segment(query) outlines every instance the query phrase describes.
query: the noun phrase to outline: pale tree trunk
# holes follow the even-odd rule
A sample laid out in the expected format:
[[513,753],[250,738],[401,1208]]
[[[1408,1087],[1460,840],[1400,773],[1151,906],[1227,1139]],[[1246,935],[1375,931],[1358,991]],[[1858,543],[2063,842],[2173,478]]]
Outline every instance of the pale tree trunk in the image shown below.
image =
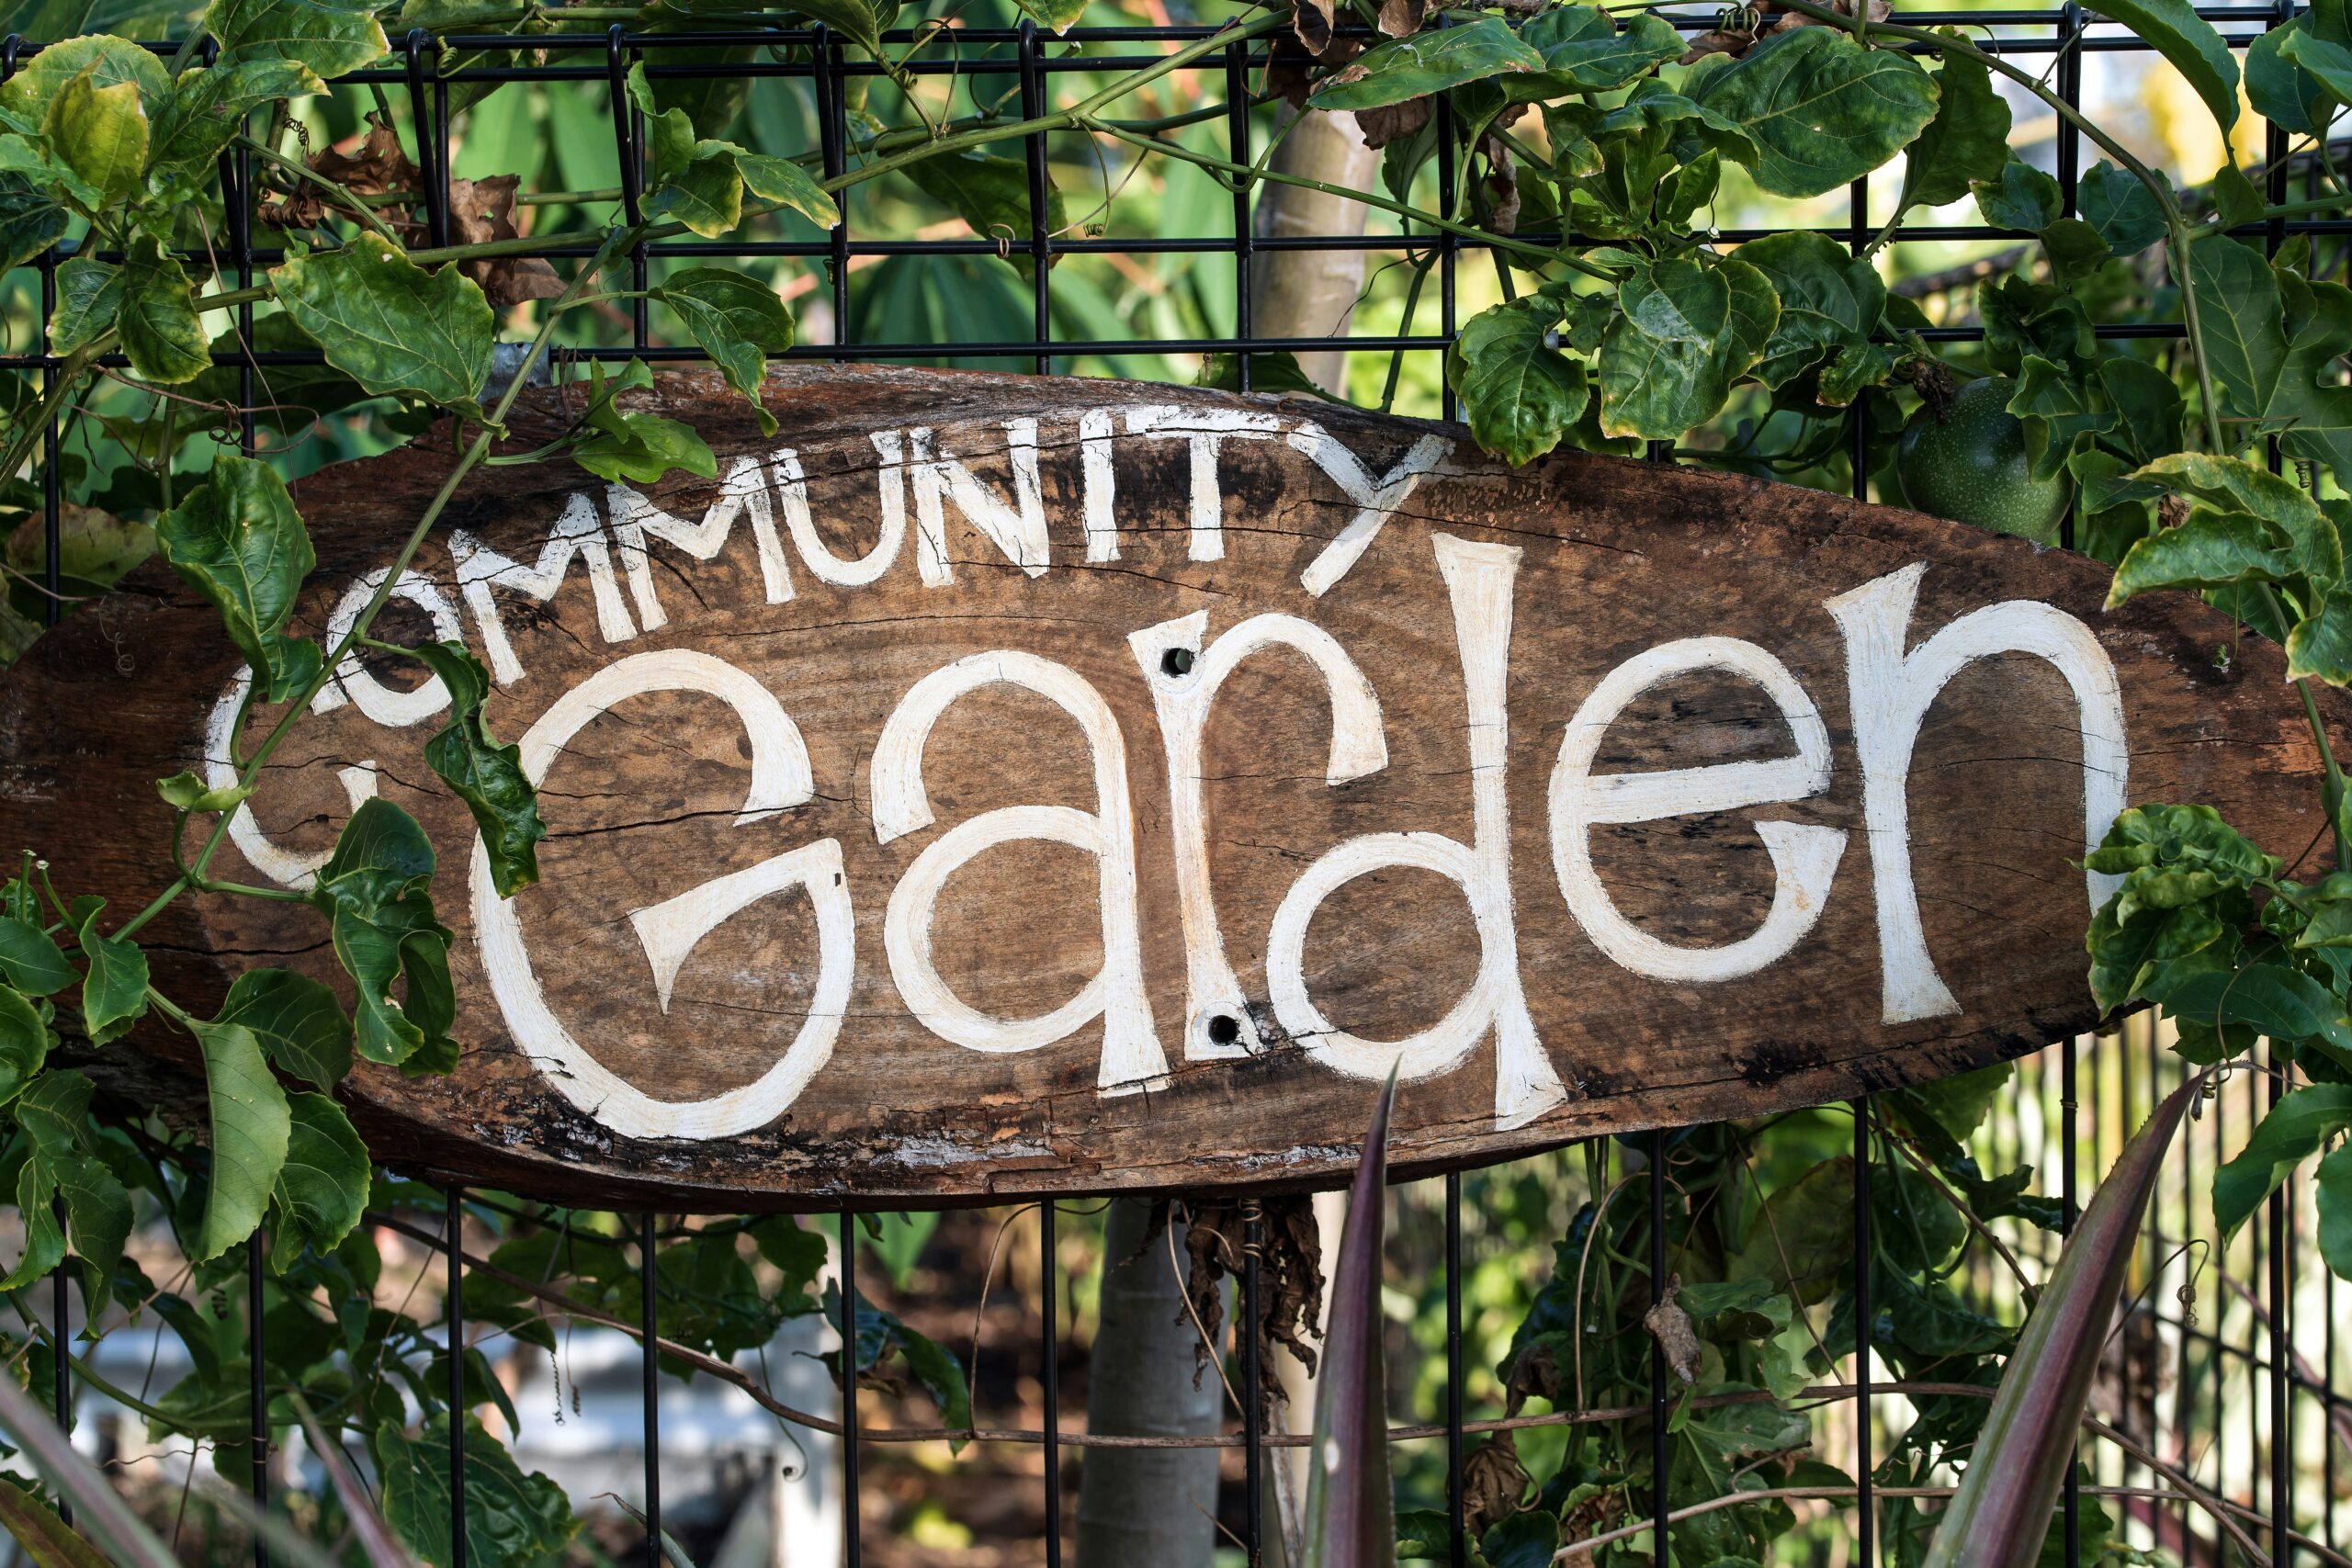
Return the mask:
[[[1364,276],[1364,253],[1352,250],[1260,250],[1253,254],[1251,272],[1252,330],[1255,336],[1334,337],[1345,334]],[[1378,179],[1381,154],[1365,147],[1352,113],[1313,111],[1292,128],[1273,155],[1272,166],[1276,171],[1352,189],[1373,189]],[[1254,231],[1260,237],[1360,235],[1370,210],[1358,202],[1296,186],[1269,184],[1258,195]],[[1297,355],[1306,376],[1329,391],[1344,395],[1345,352],[1329,350]]]
[[[1129,1263],[1142,1236],[1149,1205],[1118,1198],[1107,1212],[1100,1325],[1091,1350],[1088,1421],[1092,1432],[1132,1435],[1207,1435],[1218,1429],[1224,1392],[1214,1366],[1193,1385],[1198,1336],[1164,1236]],[[1078,1568],[1207,1568],[1216,1540],[1217,1450],[1089,1449],[1082,1464],[1077,1542]],[[1258,251],[1250,276],[1253,335],[1329,337],[1345,334],[1365,273],[1361,251]],[[1292,127],[1272,161],[1274,170],[1349,188],[1369,189],[1378,178],[1379,154],[1364,147],[1352,114],[1317,112]],[[1362,234],[1368,211],[1362,204],[1295,186],[1269,184],[1259,188],[1253,231],[1260,236]],[[1295,1562],[1305,1474],[1293,1469],[1302,1450],[1268,1450],[1270,1539],[1262,1544],[1268,1568]],[[1301,1370],[1288,1355],[1278,1355],[1268,1371],[1290,1390],[1294,1425],[1311,1420],[1312,1398]],[[1297,356],[1308,378],[1334,393],[1344,391],[1345,353],[1327,350]],[[1345,1196],[1332,1193],[1316,1204],[1327,1235],[1335,1236]]]
[[[1206,1367],[1194,1386],[1199,1332],[1188,1312],[1177,1260],[1184,1258],[1182,1226],[1170,1221],[1174,1255],[1166,1234],[1143,1247],[1150,1210],[1149,1201],[1123,1198],[1112,1201],[1106,1215],[1099,1328],[1091,1348],[1087,1425],[1091,1432],[1128,1436],[1208,1436],[1218,1430],[1223,1388],[1215,1366]],[[1206,1568],[1214,1547],[1218,1478],[1216,1449],[1086,1449],[1078,1504],[1077,1562],[1080,1568]]]

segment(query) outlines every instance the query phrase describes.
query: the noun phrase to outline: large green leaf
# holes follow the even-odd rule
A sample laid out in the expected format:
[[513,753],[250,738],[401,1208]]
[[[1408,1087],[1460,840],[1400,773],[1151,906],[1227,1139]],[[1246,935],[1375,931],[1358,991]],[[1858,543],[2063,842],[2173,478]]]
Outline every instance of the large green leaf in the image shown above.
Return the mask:
[[746,192],[763,201],[797,210],[820,228],[831,229],[840,223],[839,208],[808,174],[790,160],[737,150],[735,164]]
[[675,468],[706,479],[716,477],[716,460],[707,443],[685,423],[641,411],[622,411],[614,400],[623,391],[644,389],[651,385],[651,374],[641,360],[630,359],[620,376],[607,381],[601,366],[592,366],[592,390],[582,422],[585,434],[569,451],[573,462],[607,481],[651,485]]
[[[102,1158],[89,1111],[95,1085],[85,1075],[69,1069],[47,1072],[24,1091],[16,1107],[16,1122],[26,1136],[28,1158],[17,1183],[20,1209],[36,1233],[56,1232],[51,1204],[62,1200],[72,1232],[72,1250],[81,1260],[85,1296],[94,1315],[104,1311],[111,1294],[113,1278],[132,1224],[133,1211],[128,1193]],[[50,1268],[64,1255],[64,1237],[39,1233],[28,1236],[25,1258],[45,1258]]]
[[1507,97],[1513,101],[1543,101],[1571,94],[1612,90],[1682,53],[1685,47],[1679,32],[1662,17],[1644,13],[1631,15],[1623,32],[1609,13],[1594,6],[1567,3],[1528,19],[1519,39],[1541,57],[1541,70],[1530,74],[1509,73],[1499,80]]
[[2318,1244],[2326,1265],[2338,1278],[2352,1279],[2352,1142],[2337,1146],[2319,1162],[2316,1171]]
[[189,381],[210,366],[209,346],[189,282],[175,258],[164,252],[153,236],[141,234],[120,265],[75,256],[58,267],[59,304],[51,322],[51,348],[63,355],[86,347],[110,331],[116,332],[134,371],[150,381],[172,385]]
[[695,342],[714,360],[729,386],[751,400],[763,434],[774,434],[777,423],[760,401],[768,353],[785,353],[794,341],[794,321],[790,311],[774,289],[735,270],[696,267],[673,274],[652,293],[673,311]]
[[448,722],[425,746],[425,759],[436,774],[466,803],[479,827],[497,894],[505,898],[539,879],[535,845],[546,836],[533,787],[524,773],[517,746],[497,744],[486,729],[482,710],[492,688],[488,671],[460,641],[432,641],[411,649],[443,682],[450,699]]
[[2166,588],[2209,589],[2250,582],[2276,582],[2296,574],[2297,567],[2290,542],[2275,525],[2246,513],[2199,512],[2178,527],[2160,530],[2135,543],[2119,564],[2108,598],[2108,607],[2117,606],[2140,592]]
[[163,250],[152,235],[136,236],[119,273],[122,295],[116,324],[123,348],[138,376],[161,384],[176,384],[190,380],[210,366],[209,345],[191,285],[176,259]]
[[1885,304],[1885,288],[1873,265],[1821,233],[1796,231],[1753,241],[1738,248],[1737,259],[1758,269],[1780,301],[1775,325],[1753,368],[1756,378],[1769,387],[1778,387],[1846,349],[1867,349]]
[[[2273,270],[2256,249],[2217,234],[2193,243],[2190,259],[2191,288],[2199,310],[2208,357],[2225,414],[2278,430],[2287,453],[2321,461],[2340,473],[2352,472],[2352,390],[2335,383],[2335,361],[2352,346],[2352,291],[2337,284],[2308,282],[2291,272]],[[2236,438],[2251,440],[2253,432],[2241,431]]]
[[1465,321],[1446,359],[1447,382],[1461,395],[1465,420],[1481,446],[1512,465],[1524,464],[1553,449],[1584,410],[1590,395],[1586,365],[1546,342],[1566,312],[1566,304],[1549,294],[1537,294],[1493,307]]
[[20,175],[0,175],[0,271],[9,270],[31,261],[63,238],[73,222],[70,212],[50,191],[38,187]]
[[1905,151],[1905,178],[1897,204],[1898,212],[1917,206],[1939,206],[1960,200],[1976,180],[1997,177],[2007,159],[2011,113],[2005,100],[1991,87],[1989,68],[1969,55],[1948,53],[1937,75],[1938,101],[1934,117]]
[[2293,1089],[2270,1108],[2238,1155],[2214,1171],[2213,1213],[2224,1237],[2232,1235],[2285,1180],[2297,1164],[2317,1152],[2325,1141],[2352,1128],[2352,1085],[2326,1083]]
[[277,472],[265,462],[225,453],[216,456],[209,480],[156,523],[157,547],[175,570],[220,611],[227,630],[272,700],[280,700],[317,672],[321,654],[310,639],[288,639],[282,632],[315,557],[305,525]]
[[287,1151],[273,1191],[280,1219],[273,1241],[273,1262],[282,1272],[306,1246],[323,1257],[360,1223],[370,1190],[371,1156],[341,1107],[327,1095],[298,1092],[288,1097],[289,1129]]
[[217,41],[220,51],[211,68],[229,69],[251,61],[292,60],[324,79],[342,75],[365,66],[387,52],[389,47],[383,29],[368,5],[344,6],[313,0],[213,0],[200,27]]
[[2063,210],[2063,192],[2056,180],[2048,174],[2012,157],[2004,162],[1994,174],[1970,182],[1982,217],[1993,227],[2025,231],[2038,235],[2059,219]]
[[269,274],[280,302],[305,333],[320,345],[328,362],[372,392],[417,398],[459,411],[474,409],[489,373],[496,318],[481,288],[453,266],[428,273],[379,236],[362,232],[338,251],[294,254]]
[[2240,458],[2197,453],[2177,453],[2156,459],[2132,474],[2132,479],[2188,497],[2216,511],[2249,513],[2275,525],[2290,539],[2298,570],[2318,582],[2332,582],[2343,575],[2343,547],[2337,530],[2322,508],[2293,480]]
[[2339,586],[2326,589],[2308,616],[2293,628],[2285,644],[2289,657],[2288,674],[2291,680],[2310,676],[2338,685],[2352,684],[2352,592]]
[[250,1236],[262,1223],[288,1148],[290,1120],[286,1094],[271,1072],[254,1033],[241,1025],[198,1022],[192,1025],[204,1059],[210,1122],[211,1159],[207,1200],[193,1260],[206,1262]]
[[2165,237],[2165,219],[2156,196],[2135,175],[2103,160],[2082,176],[2078,191],[2079,208],[2084,220],[2098,234],[2111,255],[2127,257],[2136,255]]
[[1806,27],[1772,36],[1734,64],[1708,75],[1695,96],[1745,130],[1758,147],[1750,171],[1760,188],[1786,197],[1814,197],[1849,182],[1880,166],[1919,134],[1937,113],[1937,83],[1917,62],[1901,52],[1863,48],[1843,30],[1826,27]]
[[2318,8],[2284,28],[2270,30],[2249,50],[2247,78],[2250,94],[2258,86],[2265,89],[2256,106],[2267,100],[2279,111],[2282,128],[2300,120],[2307,135],[2329,122],[2352,93],[2352,39],[2320,26],[2323,12]]
[[0,1108],[14,1100],[40,1072],[56,1038],[50,1029],[40,1008],[13,987],[0,986]]
[[101,934],[96,922],[105,901],[93,898],[83,912],[75,935],[85,967],[82,993],[85,1029],[93,1044],[105,1044],[121,1037],[146,1010],[149,971],[146,955],[135,943]]
[[0,86],[0,107],[31,126],[40,126],[55,98],[68,84],[80,77],[99,89],[128,82],[136,86],[142,110],[151,123],[160,114],[171,93],[170,76],[155,53],[125,38],[100,33],[64,39],[46,46]]
[[2198,16],[2189,0],[2099,0],[2094,8],[2101,15],[2125,25],[2139,39],[2154,47],[2186,79],[2214,115],[2226,138],[2239,118],[2238,68],[2230,48],[2211,25]]
[[0,974],[8,984],[30,996],[47,996],[72,984],[75,976],[56,942],[40,927],[17,916],[0,916]]
[[266,968],[243,972],[232,984],[214,1022],[223,1025],[234,1024],[249,1030],[275,1067],[330,1089],[350,1071],[353,1029],[331,988],[307,976],[287,969]]
[[1736,258],[1709,266],[1694,260],[1680,259],[1654,264],[1635,263],[1620,288],[1620,315],[1611,322],[1602,342],[1600,363],[1600,429],[1605,436],[1673,439],[1713,416],[1772,335],[1780,310],[1770,284],[1758,268]]
[[[469,1415],[465,1426],[464,1522],[467,1561],[474,1563],[537,1564],[561,1551],[579,1528],[562,1489],[542,1473],[524,1474],[503,1446]],[[390,1421],[377,1427],[373,1441],[381,1484],[383,1517],[405,1543],[434,1568],[447,1568],[453,1560],[449,1415],[436,1410],[413,1436]]]
[[149,172],[164,180],[199,183],[213,177],[215,158],[243,128],[251,112],[272,101],[326,90],[317,74],[298,60],[254,59],[231,67],[193,67],[182,73],[153,128],[149,155]]
[[[456,1060],[456,1048],[446,1033],[454,1021],[454,998],[446,958],[450,933],[436,922],[429,891],[436,860],[430,840],[409,813],[379,796],[364,802],[346,823],[333,855],[320,872],[311,900],[331,916],[334,946],[356,989],[355,1046],[367,1059],[417,1070],[447,1070]],[[404,999],[391,994],[396,980],[407,986]]]
[[150,129],[136,84],[128,81],[100,86],[91,73],[83,73],[65,83],[50,102],[41,128],[55,154],[108,206],[121,201],[135,187],[146,164]]
[[[979,237],[996,243],[1005,259],[1025,278],[1035,274],[1035,257],[1030,249],[1031,221],[1027,167],[1023,162],[975,150],[921,160],[901,171],[926,195],[959,215]],[[1045,226],[1049,234],[1062,232],[1069,225],[1062,193],[1049,183]]]
[[1309,96],[1310,107],[1332,110],[1359,110],[1379,107],[1508,73],[1526,73],[1545,70],[1545,58],[1499,17],[1484,16],[1464,26],[1433,28],[1376,45],[1352,63],[1321,82]]

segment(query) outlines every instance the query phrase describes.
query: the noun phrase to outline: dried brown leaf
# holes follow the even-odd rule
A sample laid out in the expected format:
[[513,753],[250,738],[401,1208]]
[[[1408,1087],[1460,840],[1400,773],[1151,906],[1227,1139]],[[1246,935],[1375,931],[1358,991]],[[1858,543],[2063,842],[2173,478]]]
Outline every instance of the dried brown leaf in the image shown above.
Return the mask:
[[1335,0],[1295,0],[1293,31],[1299,43],[1318,59],[1329,50],[1333,40],[1336,14]]
[[1518,1457],[1511,1433],[1502,1430],[1465,1456],[1463,1468],[1463,1489],[1465,1531],[1473,1541],[1481,1538],[1491,1526],[1521,1511],[1532,1481]]
[[[1279,1345],[1288,1349],[1312,1375],[1318,1355],[1305,1336],[1319,1333],[1323,1292],[1319,1235],[1308,1195],[1300,1194],[1258,1200],[1261,1219],[1258,1339],[1261,1362]],[[1185,1290],[1210,1343],[1218,1340],[1224,1319],[1222,1280],[1243,1271],[1247,1200],[1208,1199],[1189,1203],[1184,1245],[1191,1258]],[[1157,1204],[1146,1231],[1148,1247],[1169,1224],[1169,1204]],[[1283,1396],[1278,1380],[1268,1377],[1261,1383],[1267,1416]],[[1196,1348],[1196,1381],[1207,1366],[1211,1356],[1207,1344]]]
[[[478,181],[456,179],[450,180],[450,217],[453,237],[458,244],[477,244],[519,237],[513,218],[520,176],[506,174]],[[546,259],[526,257],[490,257],[461,263],[461,270],[481,287],[493,308],[507,308],[528,300],[559,297],[566,285]]]
[[1421,96],[1385,106],[1355,111],[1357,123],[1366,148],[1376,150],[1415,135],[1430,122],[1432,111],[1432,97]]
[[1688,66],[1711,54],[1726,54],[1736,59],[1745,55],[1757,40],[1755,31],[1736,29],[1712,29],[1695,36],[1678,62]]
[[1408,36],[1420,29],[1428,12],[1428,0],[1384,0],[1376,18],[1379,30],[1390,37],[1399,38]]

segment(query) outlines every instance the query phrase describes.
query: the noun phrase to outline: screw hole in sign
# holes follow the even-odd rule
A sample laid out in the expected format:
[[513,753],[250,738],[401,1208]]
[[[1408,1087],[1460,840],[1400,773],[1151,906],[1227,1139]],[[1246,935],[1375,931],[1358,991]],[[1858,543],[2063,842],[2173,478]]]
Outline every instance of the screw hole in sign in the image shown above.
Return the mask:
[[[1179,647],[1170,647],[1164,650],[1160,660],[1163,672],[1170,676],[1179,677],[1188,674],[1193,669],[1195,657],[1192,650]],[[1238,1031],[1238,1027],[1228,1018],[1216,1021]]]
[[1207,1024],[1207,1036],[1213,1043],[1223,1045],[1234,1043],[1239,1038],[1239,1026],[1238,1021],[1230,1015],[1219,1014],[1209,1018]]

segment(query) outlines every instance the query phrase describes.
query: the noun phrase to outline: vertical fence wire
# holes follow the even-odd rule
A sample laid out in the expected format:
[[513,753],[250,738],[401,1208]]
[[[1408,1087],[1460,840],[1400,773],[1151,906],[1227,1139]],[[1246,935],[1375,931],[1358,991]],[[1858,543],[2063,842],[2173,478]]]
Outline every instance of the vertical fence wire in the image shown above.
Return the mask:
[[469,1407],[466,1395],[463,1224],[464,1188],[452,1185],[447,1196],[445,1243],[447,1343],[448,1362],[447,1396],[449,1410],[448,1461],[450,1469],[450,1568],[467,1568],[469,1545],[467,1538],[467,1472],[465,1442]]

